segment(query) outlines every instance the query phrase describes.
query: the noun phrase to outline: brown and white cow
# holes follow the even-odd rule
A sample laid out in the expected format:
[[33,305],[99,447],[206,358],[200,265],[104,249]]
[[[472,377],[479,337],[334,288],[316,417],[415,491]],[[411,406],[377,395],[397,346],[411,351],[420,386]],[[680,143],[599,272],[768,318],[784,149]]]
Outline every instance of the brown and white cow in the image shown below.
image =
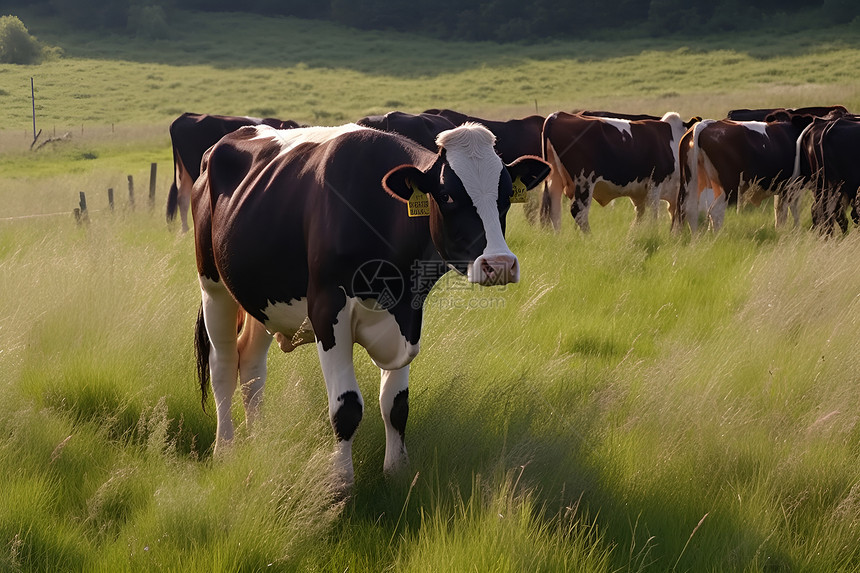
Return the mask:
[[225,135],[247,125],[266,125],[279,129],[286,129],[298,127],[298,123],[291,120],[282,120],[271,118],[258,118],[189,113],[184,113],[171,123],[169,130],[172,143],[174,163],[174,180],[168,193],[166,216],[168,223],[174,220],[178,207],[180,214],[183,233],[189,229],[187,217],[193,184],[199,176],[201,160],[205,151]]
[[681,227],[686,222],[694,234],[698,230],[699,199],[704,193],[714,198],[707,212],[710,227],[716,231],[722,226],[727,205],[740,197],[741,193],[750,191],[745,199],[757,206],[765,199],[774,196],[775,222],[778,227],[786,222],[788,208],[792,213],[795,225],[799,223],[798,205],[800,196],[797,187],[792,185],[797,138],[812,116],[797,116],[791,121],[766,123],[753,121],[738,122],[729,120],[705,120],[692,127],[683,137],[679,148],[681,169],[677,222]]
[[860,196],[858,192],[860,185],[860,122],[856,116],[846,116],[838,120],[816,119],[806,127],[798,139],[794,172],[795,176],[813,181],[813,194],[812,217],[813,226],[826,235],[831,235],[836,224],[844,234],[849,226],[844,210],[851,205],[854,224],[860,226]]
[[619,197],[628,197],[635,206],[637,221],[650,209],[656,216],[658,203],[662,199],[668,203],[670,216],[674,216],[678,185],[678,144],[687,126],[677,113],[669,112],[659,120],[631,120],[608,117],[591,117],[557,111],[546,118],[543,129],[544,158],[552,165],[553,171],[548,180],[544,204],[549,211],[549,219],[557,231],[560,227],[561,196],[563,192],[571,200],[570,211],[580,228],[587,233],[590,229],[588,216],[592,198],[602,206]]
[[[334,462],[334,485],[347,488],[353,483],[352,442],[365,408],[353,366],[353,343],[361,344],[381,371],[380,406],[386,434],[384,470],[391,473],[406,462],[404,435],[408,412],[408,367],[419,350],[424,298],[449,267],[467,276],[471,283],[493,285],[519,281],[520,265],[503,238],[514,178],[533,188],[549,169],[539,157],[525,157],[505,166],[495,152],[492,132],[472,123],[439,133],[435,153],[402,136],[351,124],[332,128],[304,128],[282,131],[262,126],[244,127],[222,138],[204,157],[202,174],[194,188],[193,205],[197,262],[203,305],[197,324],[197,362],[204,401],[209,370],[217,412],[216,454],[233,438],[231,403],[239,377],[249,423],[253,418],[264,388],[266,354],[273,332],[288,349],[315,340],[328,394],[330,420],[337,440]],[[236,334],[237,315],[246,312],[257,320],[244,323],[256,331]]]

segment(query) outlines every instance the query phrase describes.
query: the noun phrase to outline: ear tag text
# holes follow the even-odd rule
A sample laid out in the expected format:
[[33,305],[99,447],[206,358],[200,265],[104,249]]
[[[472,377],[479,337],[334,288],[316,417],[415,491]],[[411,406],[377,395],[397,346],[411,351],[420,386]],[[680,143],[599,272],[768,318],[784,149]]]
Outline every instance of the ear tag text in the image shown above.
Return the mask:
[[410,181],[408,184],[413,191],[413,192],[408,201],[408,217],[422,217],[430,215],[430,208],[428,195],[420,191],[415,184]]
[[522,181],[519,175],[512,183],[512,190],[511,203],[526,203],[526,194],[527,190],[526,186]]

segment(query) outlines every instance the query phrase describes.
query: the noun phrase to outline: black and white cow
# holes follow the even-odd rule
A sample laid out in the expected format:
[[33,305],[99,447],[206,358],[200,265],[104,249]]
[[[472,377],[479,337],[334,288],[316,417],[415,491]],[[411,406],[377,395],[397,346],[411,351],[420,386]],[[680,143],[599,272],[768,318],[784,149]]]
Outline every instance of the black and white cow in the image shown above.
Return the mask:
[[[347,488],[353,483],[352,443],[365,409],[353,366],[353,343],[361,344],[381,371],[380,405],[386,433],[385,472],[397,470],[406,460],[404,436],[408,412],[408,365],[418,353],[424,300],[432,286],[450,266],[476,284],[493,285],[519,281],[520,264],[505,242],[504,233],[514,178],[531,188],[539,184],[548,168],[539,157],[525,157],[505,166],[495,152],[493,135],[483,126],[468,124],[438,134],[438,152],[432,152],[404,137],[352,124],[333,128],[307,128],[282,131],[260,126],[242,128],[222,138],[204,157],[202,175],[194,187],[193,206],[197,263],[203,302],[197,324],[197,362],[204,401],[209,371],[217,410],[216,454],[234,437],[230,406],[239,378],[248,419],[251,423],[262,395],[266,372],[265,357],[273,333],[284,351],[314,340],[328,392],[330,420],[337,440],[334,462],[335,483]],[[244,311],[257,320],[244,322],[253,331],[237,333],[237,318]]]
[[557,231],[561,223],[561,198],[562,192],[571,199],[570,211],[580,228],[586,232],[590,229],[588,216],[592,198],[605,207],[613,199],[624,196],[629,197],[635,207],[637,221],[650,209],[656,216],[658,203],[661,199],[669,203],[669,214],[674,217],[678,186],[678,144],[688,126],[700,118],[694,118],[685,124],[677,113],[669,112],[659,120],[630,120],[611,117],[596,117],[557,112],[547,116],[543,129],[544,157],[552,166],[553,171],[547,183],[543,208],[549,212],[548,218]]
[[168,193],[166,216],[168,223],[174,220],[178,207],[183,233],[189,229],[187,217],[193,184],[199,176],[201,160],[205,151],[225,135],[247,125],[266,125],[279,129],[286,129],[298,127],[298,123],[291,120],[282,120],[271,118],[259,118],[190,113],[184,113],[171,123],[169,130],[173,149],[174,167],[174,180]]

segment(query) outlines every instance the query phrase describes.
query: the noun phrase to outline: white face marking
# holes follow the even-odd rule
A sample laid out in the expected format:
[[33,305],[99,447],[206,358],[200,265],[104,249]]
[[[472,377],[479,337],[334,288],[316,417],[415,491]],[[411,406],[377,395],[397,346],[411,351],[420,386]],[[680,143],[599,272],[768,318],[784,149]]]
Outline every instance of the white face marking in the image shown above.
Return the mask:
[[494,148],[495,136],[480,124],[468,123],[455,129],[442,132],[437,138],[437,144],[446,149],[448,163],[462,182],[475,207],[483,223],[487,241],[484,254],[512,254],[506,244],[501,228],[497,203],[499,182],[503,165]]
[[504,166],[494,149],[495,136],[482,125],[470,122],[452,130],[444,131],[438,135],[436,141],[439,146],[445,149],[448,163],[460,179],[472,201],[483,224],[487,244],[482,254],[468,265],[467,275],[470,282],[486,284],[493,282],[500,284],[519,281],[519,263],[507,245],[502,230],[497,203],[500,177]]
[[278,156],[283,156],[302,143],[323,143],[346,133],[368,129],[353,123],[332,127],[314,127],[280,130],[264,125],[252,126],[258,133],[252,140],[266,139],[273,140],[279,143],[282,149]]

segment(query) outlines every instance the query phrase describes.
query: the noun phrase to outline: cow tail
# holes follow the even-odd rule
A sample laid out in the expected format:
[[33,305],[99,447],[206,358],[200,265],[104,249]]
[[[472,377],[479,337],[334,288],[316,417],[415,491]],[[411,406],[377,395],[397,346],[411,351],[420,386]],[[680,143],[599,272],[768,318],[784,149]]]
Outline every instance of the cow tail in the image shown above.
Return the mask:
[[201,404],[204,411],[205,411],[206,402],[210,381],[209,356],[211,347],[211,343],[206,330],[202,302],[198,311],[195,332],[195,349],[197,373],[200,385],[201,397]]
[[[543,189],[540,208],[540,214],[539,219],[541,224],[545,226],[551,225],[551,201],[548,182],[552,175],[552,171],[553,167],[551,165],[551,171],[549,176],[544,179],[543,184]],[[544,121],[541,137],[542,153],[542,158],[549,163],[548,152],[548,129],[551,124],[550,117],[554,117],[555,114],[551,114]]]
[[698,178],[697,168],[698,164],[697,149],[697,129],[701,123],[697,123],[682,136],[679,148],[679,187],[678,196],[675,207],[676,211],[674,221],[677,229],[682,230],[687,217],[686,206],[689,194],[688,186],[691,183],[697,184]]
[[[697,194],[701,192],[699,188],[699,175],[698,171],[700,160],[699,156],[700,148],[699,140],[702,129],[715,122],[710,120],[705,120],[695,124],[683,137],[679,149],[679,164],[680,171],[679,194],[676,206],[680,230],[688,214],[685,207],[691,193],[689,186],[693,187],[692,192]],[[698,209],[689,216],[698,217]]]
[[177,153],[175,148],[173,149],[174,161],[174,179],[172,184],[168,193],[166,211],[166,219],[169,224],[171,222],[175,219],[178,206],[178,188],[176,178]]

